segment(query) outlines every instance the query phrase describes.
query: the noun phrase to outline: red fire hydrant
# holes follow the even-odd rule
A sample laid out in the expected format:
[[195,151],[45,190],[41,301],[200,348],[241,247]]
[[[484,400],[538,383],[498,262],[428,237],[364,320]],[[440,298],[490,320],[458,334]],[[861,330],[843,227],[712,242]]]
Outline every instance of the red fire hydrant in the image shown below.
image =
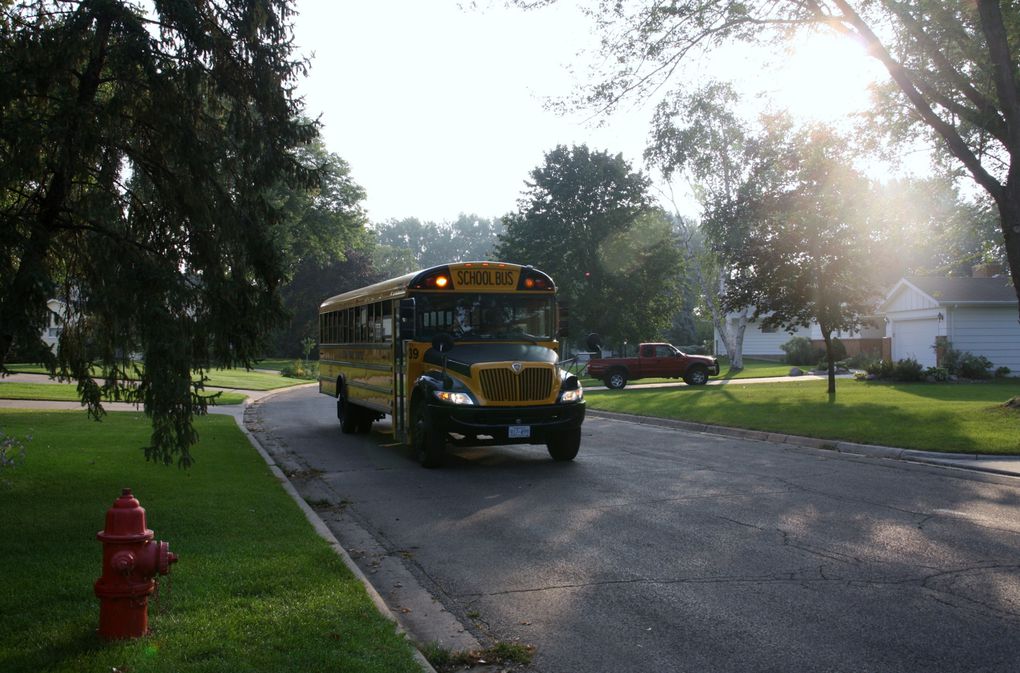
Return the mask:
[[100,601],[100,619],[99,636],[109,640],[141,637],[146,634],[148,627],[147,603],[156,586],[155,575],[168,575],[170,564],[177,562],[177,556],[169,551],[169,542],[154,541],[154,532],[146,528],[145,512],[129,488],[124,488],[122,494],[106,513],[105,529],[97,533],[97,537],[103,544],[103,575],[95,582],[95,592]]

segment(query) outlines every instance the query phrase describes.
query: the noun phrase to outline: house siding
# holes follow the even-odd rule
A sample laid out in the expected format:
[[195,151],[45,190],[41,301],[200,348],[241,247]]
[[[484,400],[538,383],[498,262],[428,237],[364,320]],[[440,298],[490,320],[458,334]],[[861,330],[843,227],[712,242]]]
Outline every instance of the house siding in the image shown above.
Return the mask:
[[762,357],[770,359],[782,358],[786,354],[780,347],[795,336],[811,337],[811,330],[803,327],[792,334],[781,329],[775,332],[766,333],[761,331],[760,323],[754,322],[749,322],[744,336],[743,353],[744,357]]
[[1001,308],[958,307],[948,312],[948,322],[946,335],[955,349],[987,357],[993,364],[993,369],[1004,366],[1009,368],[1014,376],[1020,373],[1020,324],[1017,320],[1017,307]]

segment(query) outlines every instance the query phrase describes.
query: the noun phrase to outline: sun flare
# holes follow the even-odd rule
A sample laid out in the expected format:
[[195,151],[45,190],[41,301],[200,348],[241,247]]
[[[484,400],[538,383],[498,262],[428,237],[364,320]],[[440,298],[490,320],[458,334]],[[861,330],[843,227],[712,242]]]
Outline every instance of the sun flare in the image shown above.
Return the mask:
[[805,120],[835,122],[864,109],[870,105],[869,85],[883,78],[884,71],[879,63],[866,55],[862,47],[845,38],[829,34],[812,34],[801,39],[785,54],[781,61],[774,64],[766,79],[768,83],[764,91],[776,107],[788,109],[792,114]]

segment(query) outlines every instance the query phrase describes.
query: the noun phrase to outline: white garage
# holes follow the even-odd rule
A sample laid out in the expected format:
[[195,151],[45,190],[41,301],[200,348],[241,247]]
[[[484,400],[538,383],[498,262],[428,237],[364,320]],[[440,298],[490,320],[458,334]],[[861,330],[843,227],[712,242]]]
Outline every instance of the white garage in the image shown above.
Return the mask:
[[1014,376],[1020,373],[1020,325],[1018,321],[1017,296],[1008,277],[998,275],[990,277],[926,277],[904,278],[897,283],[887,296],[881,310],[888,322],[887,332],[892,338],[892,354],[894,361],[911,357],[926,367],[936,365],[935,342],[941,337],[956,349],[987,357],[993,364],[993,368],[1008,367]]

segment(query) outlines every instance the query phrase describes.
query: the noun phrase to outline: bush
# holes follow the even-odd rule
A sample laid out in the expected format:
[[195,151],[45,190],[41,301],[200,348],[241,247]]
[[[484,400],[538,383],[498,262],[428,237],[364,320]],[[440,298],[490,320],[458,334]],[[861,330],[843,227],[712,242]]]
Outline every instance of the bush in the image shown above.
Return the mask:
[[918,361],[912,358],[906,358],[896,362],[893,372],[893,377],[896,381],[907,382],[915,382],[924,380],[924,369]]
[[893,378],[894,370],[894,366],[891,362],[884,360],[874,360],[864,368],[867,373],[868,374],[880,379],[888,379]]
[[817,362],[820,358],[824,358],[824,353],[814,347],[810,339],[797,336],[799,337],[793,337],[788,341],[780,346],[786,355],[784,357],[785,363],[793,365],[811,365]]
[[1003,378],[1008,377],[1011,372],[1010,368],[1005,366],[1000,366],[995,370],[994,375],[995,378]]
[[977,379],[985,379],[991,377],[990,371],[992,364],[987,357],[980,355],[975,355],[968,352],[964,352],[960,359],[958,367],[958,375],[964,378]]
[[946,382],[949,378],[949,372],[947,368],[943,367],[930,367],[925,370],[925,377],[935,382]]
[[281,375],[285,377],[312,380],[317,379],[318,375],[318,361],[311,361],[307,363],[299,359],[281,368]]

